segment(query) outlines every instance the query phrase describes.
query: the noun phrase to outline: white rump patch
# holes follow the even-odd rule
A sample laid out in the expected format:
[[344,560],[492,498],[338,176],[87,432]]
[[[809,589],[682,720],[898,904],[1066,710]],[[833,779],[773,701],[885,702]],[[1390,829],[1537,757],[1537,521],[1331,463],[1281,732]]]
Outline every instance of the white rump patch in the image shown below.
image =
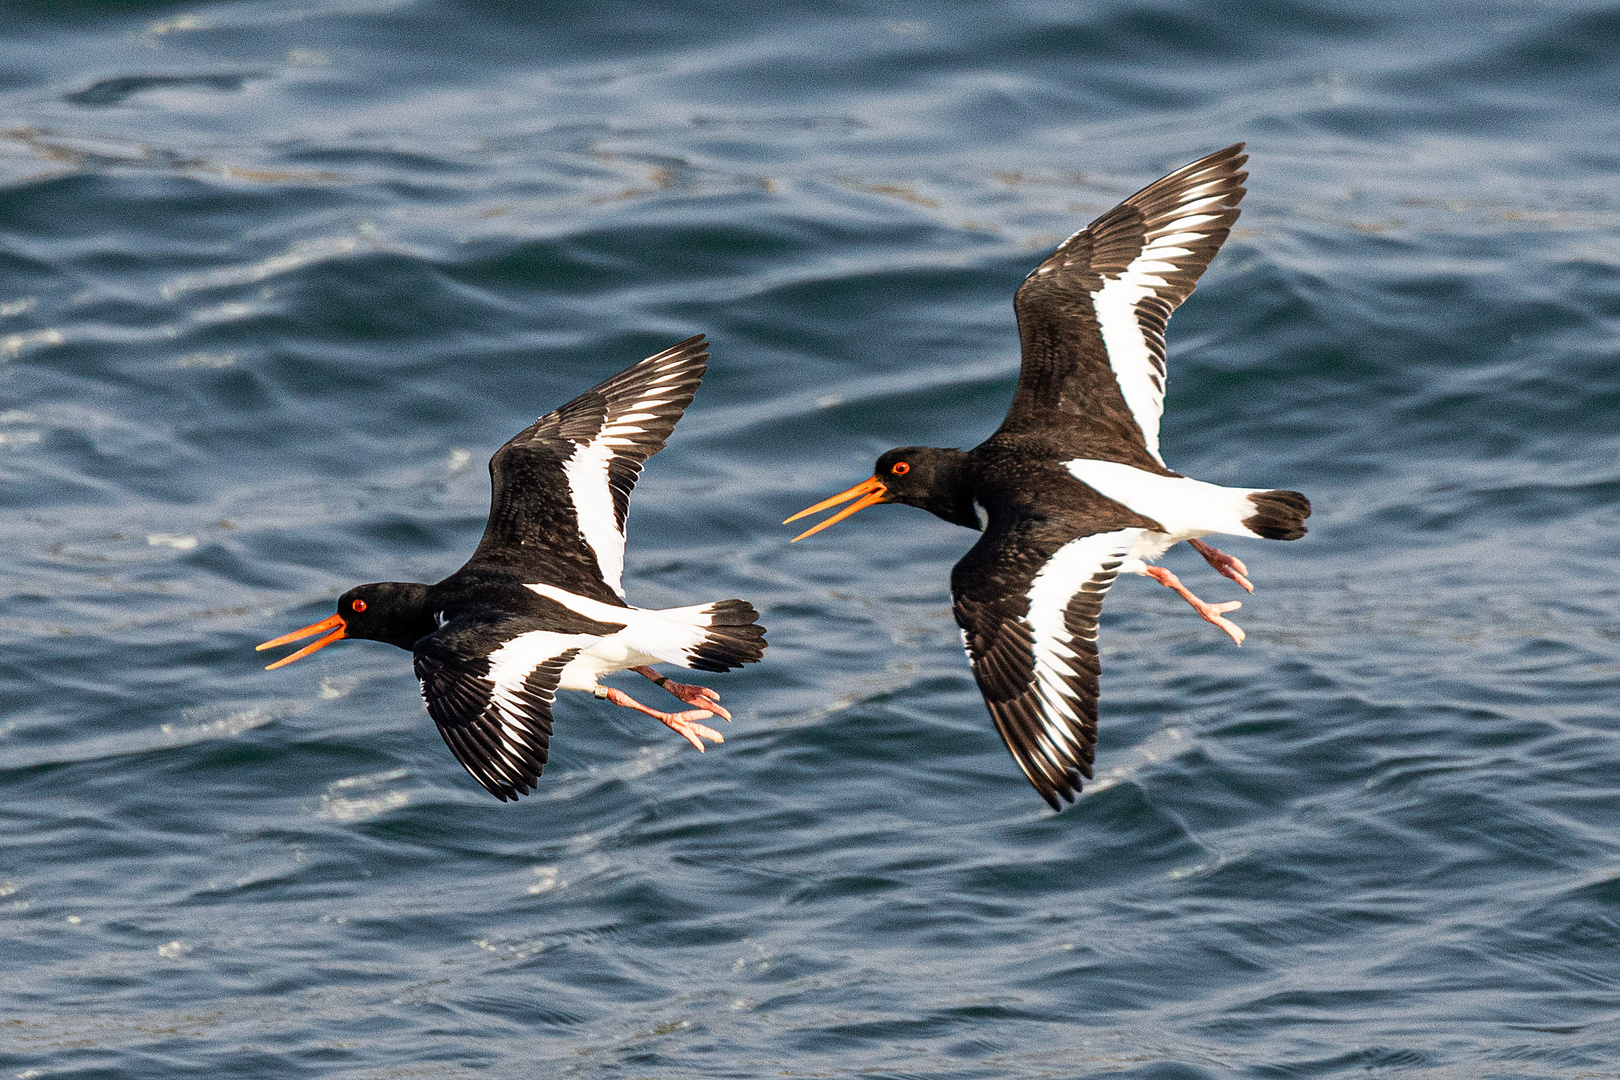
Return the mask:
[[1106,497],[1163,526],[1163,532],[1177,541],[1217,533],[1245,536],[1258,536],[1242,524],[1243,520],[1254,515],[1258,509],[1248,496],[1266,490],[1228,488],[1185,477],[1164,476],[1121,463],[1089,459],[1076,459],[1066,463],[1067,470],[1078,479]]
[[706,640],[713,617],[710,603],[669,609],[644,609],[612,605],[574,594],[550,584],[525,584],[534,593],[553,600],[584,617],[599,622],[623,624],[623,629],[604,637],[584,637],[588,645],[564,670],[563,689],[593,689],[596,676],[644,664],[667,663],[688,666],[697,648]]
[[525,587],[543,597],[553,600],[579,615],[594,621],[624,624],[631,622],[640,609],[609,604],[591,598],[578,595],[556,586],[543,583],[526,583]]

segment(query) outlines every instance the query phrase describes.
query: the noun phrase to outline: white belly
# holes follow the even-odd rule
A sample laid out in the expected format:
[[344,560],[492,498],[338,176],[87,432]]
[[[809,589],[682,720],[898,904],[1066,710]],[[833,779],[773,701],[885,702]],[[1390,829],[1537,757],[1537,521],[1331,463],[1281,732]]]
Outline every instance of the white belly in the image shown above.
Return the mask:
[[588,648],[584,649],[561,670],[559,689],[570,690],[595,691],[601,676],[633,667],[660,662],[658,658],[638,650],[626,637],[625,631],[600,639]]
[[1141,574],[1145,572],[1146,564],[1155,561],[1182,538],[1165,533],[1143,529],[1133,544],[1125,560],[1120,567],[1120,572]]

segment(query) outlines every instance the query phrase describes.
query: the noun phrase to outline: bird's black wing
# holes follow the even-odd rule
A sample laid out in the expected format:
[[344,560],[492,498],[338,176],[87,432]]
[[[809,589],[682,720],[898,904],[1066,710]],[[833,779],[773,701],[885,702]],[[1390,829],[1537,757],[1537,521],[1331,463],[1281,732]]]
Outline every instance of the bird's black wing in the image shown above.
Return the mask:
[[1028,529],[1004,528],[993,518],[985,533],[952,572],[953,612],[977,683],[1001,737],[1031,783],[1054,810],[1063,808],[1059,798],[1072,802],[1092,773],[1096,737],[1100,669],[1096,643],[1101,603],[1142,529],[1134,527],[1081,536],[1070,540],[1041,542]]
[[552,725],[551,709],[562,668],[596,637],[502,626],[471,617],[453,620],[414,645],[414,667],[426,705],[447,745],[470,774],[497,798],[507,802],[534,790],[548,757]]
[[492,505],[486,531],[468,567],[515,570],[524,581],[552,583],[605,602],[621,603],[625,525],[630,494],[646,460],[660,450],[692,399],[706,369],[708,350],[701,334],[646,359],[590,389],[515,436],[491,457]]
[[1162,467],[1158,446],[1166,379],[1164,332],[1172,311],[1190,295],[1238,216],[1247,158],[1240,143],[1209,155],[1147,186],[1069,238],[1025,279],[1014,298],[1023,352],[1019,383],[1003,429],[1070,427],[1079,422],[1116,444],[1120,439],[1139,446]]

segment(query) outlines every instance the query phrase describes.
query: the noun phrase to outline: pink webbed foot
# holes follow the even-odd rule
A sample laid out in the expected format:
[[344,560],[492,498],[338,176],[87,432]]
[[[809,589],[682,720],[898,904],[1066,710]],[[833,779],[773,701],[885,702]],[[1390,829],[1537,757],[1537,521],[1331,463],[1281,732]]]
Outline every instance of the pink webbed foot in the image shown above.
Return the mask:
[[666,714],[660,718],[669,728],[684,738],[701,752],[706,748],[703,739],[707,739],[717,744],[725,742],[723,736],[717,731],[702,724],[693,722],[690,718],[707,717],[713,715],[706,710],[696,710],[672,715]]
[[1223,617],[1225,613],[1241,608],[1241,601],[1232,601],[1212,605],[1200,599],[1184,586],[1174,574],[1165,568],[1157,566],[1146,566],[1144,573],[1166,587],[1170,588],[1188,602],[1200,616],[1229,635],[1240,647],[1246,635],[1243,630]]
[[1247,567],[1241,560],[1195,538],[1187,541],[1217,572],[1237,583],[1247,591],[1252,593],[1255,589],[1247,577]]
[[706,748],[703,740],[707,739],[717,744],[724,742],[723,736],[716,731],[696,721],[712,717],[714,713],[711,709],[705,708],[673,714],[652,709],[636,701],[621,690],[602,687],[597,690],[597,695],[619,706],[633,709],[653,717],[684,738],[701,752]]
[[732,720],[731,713],[719,705],[719,694],[711,688],[679,683],[659,674],[654,668],[642,666],[632,669],[650,680],[684,703],[709,712],[720,717],[728,722]]

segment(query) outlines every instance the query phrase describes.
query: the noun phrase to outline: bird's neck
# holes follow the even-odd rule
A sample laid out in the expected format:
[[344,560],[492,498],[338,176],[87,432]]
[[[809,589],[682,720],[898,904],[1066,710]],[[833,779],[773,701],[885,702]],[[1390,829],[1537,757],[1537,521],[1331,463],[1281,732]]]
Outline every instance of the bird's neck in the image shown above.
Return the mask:
[[926,496],[915,504],[945,521],[978,531],[982,528],[979,515],[974,506],[974,483],[971,459],[967,453],[957,449],[936,449],[933,456],[933,481]]

